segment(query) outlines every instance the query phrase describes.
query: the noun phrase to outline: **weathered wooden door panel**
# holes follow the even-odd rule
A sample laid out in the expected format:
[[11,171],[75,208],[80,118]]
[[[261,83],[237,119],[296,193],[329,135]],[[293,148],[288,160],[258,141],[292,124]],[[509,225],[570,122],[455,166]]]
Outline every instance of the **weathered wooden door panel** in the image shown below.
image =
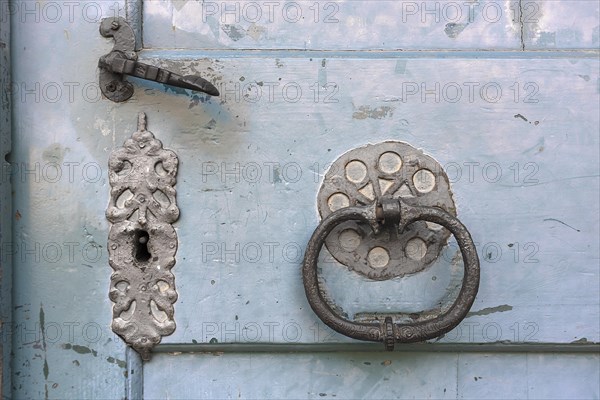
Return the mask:
[[[4,343],[12,343],[12,397],[17,398],[198,398],[321,398],[442,397],[465,398],[597,398],[600,304],[598,296],[599,231],[599,76],[597,3],[530,1],[481,2],[473,6],[473,21],[453,20],[452,7],[469,10],[463,2],[284,2],[148,2],[128,9],[143,18],[144,47],[139,60],[183,73],[199,73],[217,85],[222,96],[214,98],[136,79],[133,99],[119,105],[102,98],[97,86],[97,62],[113,45],[97,33],[100,18],[125,14],[126,2],[14,2],[2,16],[12,20],[12,149],[5,156],[2,185],[12,188],[12,239],[2,238],[3,278],[7,261],[13,264],[11,317],[2,316]],[[449,175],[459,217],[473,234],[481,261],[481,286],[471,313],[456,329],[431,344],[401,347],[412,352],[384,353],[380,345],[357,342],[330,331],[310,310],[301,283],[300,264],[307,241],[319,221],[315,198],[329,165],[349,149],[388,140],[406,141],[437,159]],[[132,134],[140,111],[147,113],[148,127],[180,160],[177,188],[181,216],[176,225],[179,241],[175,274],[179,297],[175,306],[176,333],[163,339],[151,361],[144,364],[111,331],[106,209],[109,193],[107,162],[110,152]],[[366,281],[323,253],[322,276],[334,300],[350,315],[366,311],[418,311],[450,302],[463,275],[455,243],[451,241],[436,264],[419,274],[385,282]],[[502,10],[497,21],[490,22],[497,7]],[[298,8],[305,19],[293,22]],[[519,51],[557,48],[569,51]],[[463,353],[482,347],[487,353]],[[249,13],[261,9],[261,19]]]
[[492,0],[469,2],[443,1],[430,2],[402,1],[355,2],[335,1],[317,3],[308,1],[288,2],[198,2],[177,0],[166,2],[148,2],[143,8],[145,47],[152,48],[240,49],[365,50],[379,49],[394,50],[451,49],[462,50],[500,49],[507,50],[558,49],[593,49],[599,46],[598,4],[593,0],[550,2],[530,0]]
[[[498,399],[510,399],[593,398],[599,394],[597,381],[588,378],[600,374],[597,354],[457,353],[383,353],[358,353],[336,352],[330,353],[269,354],[187,354],[175,355],[161,354],[144,368],[147,374],[166,375],[166,380],[144,380],[144,391],[148,399],[231,398],[345,398],[378,399],[384,398],[407,399],[411,398]],[[199,388],[189,384],[191,379],[205,383]],[[561,380],[552,380],[547,377],[561,375]],[[200,370],[197,363],[202,363],[204,367]]]
[[520,32],[521,23],[520,14],[526,20],[535,18],[521,11],[517,0],[506,1],[488,0],[477,2],[458,2],[450,1],[426,2],[385,0],[376,2],[338,1],[314,2],[310,1],[260,2],[245,1],[235,2],[206,1],[202,2],[176,0],[164,2],[147,2],[143,8],[144,30],[144,43],[148,48],[238,49],[358,50],[483,49],[521,49]]
[[[109,132],[91,116],[106,113],[111,106],[99,97],[96,66],[99,56],[109,51],[113,44],[99,39],[98,26],[101,17],[114,15],[115,6],[124,7],[123,2],[56,3],[48,5],[40,2],[13,2],[10,9],[2,1],[3,18],[10,18],[12,25],[12,84],[9,88],[12,98],[13,118],[12,151],[2,157],[9,163],[3,165],[2,184],[13,184],[12,239],[2,238],[2,257],[14,263],[12,328],[4,333],[5,343],[12,341],[12,383],[5,381],[5,396],[18,399],[61,398],[123,398],[126,394],[127,369],[124,343],[110,331],[111,304],[106,295],[110,270],[107,263],[106,244],[107,225],[101,211],[107,204],[106,158],[112,146],[103,134]],[[82,145],[83,136],[96,142]]]
[[[474,335],[448,335],[458,342],[527,341],[567,343],[584,338],[597,342],[599,309],[595,281],[587,279],[597,271],[598,215],[581,213],[580,203],[594,204],[598,193],[597,78],[598,60],[556,55],[541,59],[360,59],[335,58],[221,59],[211,63],[185,60],[168,62],[163,65],[188,72],[214,71],[222,96],[218,102],[200,103],[198,99],[164,93],[158,88],[137,96],[137,106],[160,118],[152,123],[156,132],[165,132],[165,143],[180,154],[182,181],[178,188],[182,210],[195,209],[178,222],[181,264],[177,266],[179,298],[177,312],[180,328],[165,343],[222,342],[287,342],[284,326],[308,327],[318,324],[299,285],[303,248],[318,221],[315,198],[328,164],[350,148],[391,139],[407,141],[437,158],[449,173],[460,218],[468,225],[478,246],[484,278],[471,316],[464,323],[479,326]],[[458,247],[452,243],[437,263],[426,272],[394,281],[366,282],[330,258],[323,261],[323,273],[332,295],[347,312],[398,310],[417,311],[436,305],[461,281],[461,270],[451,265]],[[297,342],[321,341],[305,331]],[[335,88],[328,92],[310,90],[320,80],[319,86]],[[273,337],[267,336],[268,324],[278,324]],[[588,323],[578,323],[580,311],[590,316]],[[170,53],[148,59],[158,65]],[[256,324],[262,329],[244,336],[244,327],[256,330]],[[331,341],[347,341],[343,336],[332,334]],[[549,192],[561,191],[561,196],[546,196]],[[589,161],[574,164],[575,157]]]
[[524,17],[523,31],[524,49],[535,49],[597,49],[600,44],[600,26],[598,21],[600,8],[597,2],[584,0],[575,2],[547,2],[543,1],[527,2],[522,3],[523,16],[526,14],[530,17]]

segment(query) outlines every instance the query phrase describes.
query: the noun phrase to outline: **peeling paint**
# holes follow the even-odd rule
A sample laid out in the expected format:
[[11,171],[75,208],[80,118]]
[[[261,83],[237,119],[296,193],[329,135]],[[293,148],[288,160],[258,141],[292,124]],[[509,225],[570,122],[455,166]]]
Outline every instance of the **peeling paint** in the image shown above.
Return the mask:
[[89,347],[78,345],[73,345],[69,343],[62,344],[62,348],[66,350],[72,350],[79,354],[92,354],[96,358],[98,354],[96,350],[90,349]]
[[319,84],[322,88],[326,86],[328,82],[326,64],[327,66],[326,59],[323,59],[321,63],[321,68],[319,69],[318,76],[318,80]]
[[467,318],[474,316],[483,316],[499,312],[504,312],[509,311],[513,309],[513,307],[505,304],[506,305],[501,305],[494,307],[485,308],[477,311],[471,312],[468,313],[466,317]]
[[252,38],[257,41],[259,40],[266,31],[265,27],[252,23],[248,28],[246,31],[247,36],[251,37]]
[[459,36],[462,31],[468,26],[468,23],[447,23],[444,31],[448,37],[453,39]]
[[245,29],[239,25],[229,24],[224,24],[221,28],[224,33],[230,38],[234,41],[237,41],[241,39],[246,36],[247,33]]
[[40,304],[39,319],[41,333],[42,339],[42,346],[44,353],[44,357],[43,372],[45,379],[44,385],[45,391],[45,398],[48,399],[48,386],[49,366],[47,360],[47,353],[45,325],[45,313],[43,309],[43,304]]
[[522,121],[529,122],[529,124],[532,124],[536,126],[539,125],[540,122],[537,120],[532,122],[527,119],[526,117],[519,113],[514,115],[514,118],[524,120]]
[[94,236],[91,234],[89,232],[86,227],[86,226],[83,227],[84,233],[84,235],[89,244],[96,248],[102,248],[103,246],[96,242]]
[[189,0],[178,0],[180,1],[176,1],[172,2],[173,7],[178,11],[181,11],[184,7],[188,1]]
[[393,71],[397,74],[405,74],[406,68],[407,63],[406,60],[397,60],[395,66],[395,70]]
[[122,360],[112,357],[108,356],[106,360],[110,363],[115,364],[122,368],[126,368],[126,361]]
[[47,361],[48,360],[44,360],[44,362],[43,370],[44,376],[46,381],[48,379],[49,371],[49,367]]
[[44,150],[42,154],[42,158],[49,163],[55,163],[61,165],[63,161],[64,157],[66,153],[69,149],[67,148],[63,148],[61,144],[57,143],[53,143]]
[[111,134],[112,130],[107,120],[100,118],[96,118],[94,122],[93,128],[100,131],[103,137],[104,136],[108,136]]
[[522,119],[522,120],[527,122],[529,120],[521,114],[516,114],[515,113],[514,118],[518,118]]
[[273,168],[273,183],[281,183],[282,181],[280,175],[280,168],[277,166]]
[[204,124],[204,129],[213,129],[215,128],[217,124],[216,120],[211,118],[211,119],[205,126]]
[[353,119],[363,120],[368,118],[373,119],[380,119],[387,118],[392,116],[395,109],[389,106],[381,106],[373,109],[369,106],[360,106],[357,111],[353,112]]
[[583,344],[592,343],[588,341],[587,338],[584,337],[577,340],[570,342],[573,344]]

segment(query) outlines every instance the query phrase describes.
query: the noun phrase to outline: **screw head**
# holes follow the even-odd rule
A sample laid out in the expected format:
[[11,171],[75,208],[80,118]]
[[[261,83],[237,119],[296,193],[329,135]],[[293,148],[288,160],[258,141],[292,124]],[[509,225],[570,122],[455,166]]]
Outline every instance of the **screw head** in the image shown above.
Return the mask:
[[110,92],[114,92],[116,90],[116,86],[114,82],[112,82],[107,85],[106,86],[106,90]]
[[121,24],[117,21],[113,21],[111,24],[111,29],[114,30],[115,30],[119,29],[120,25]]

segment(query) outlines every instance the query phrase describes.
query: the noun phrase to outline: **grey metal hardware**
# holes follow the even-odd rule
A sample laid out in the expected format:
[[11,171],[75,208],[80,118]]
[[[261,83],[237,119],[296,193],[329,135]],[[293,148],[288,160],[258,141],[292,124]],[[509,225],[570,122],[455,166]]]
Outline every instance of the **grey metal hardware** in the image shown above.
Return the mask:
[[[310,239],[306,251],[302,271],[305,291],[311,307],[323,322],[338,332],[355,339],[384,342],[386,349],[393,350],[395,342],[406,343],[422,341],[438,337],[456,327],[467,314],[474,301],[479,285],[479,260],[471,237],[467,229],[457,218],[437,208],[431,207],[416,207],[410,206],[400,199],[385,199],[378,205],[342,208],[334,212],[321,222]],[[338,224],[352,220],[359,220],[372,224],[392,224],[401,232],[412,223],[418,221],[427,221],[442,225],[454,235],[459,245],[464,263],[464,274],[463,283],[458,297],[448,311],[433,319],[411,323],[394,323],[391,316],[385,317],[383,321],[365,322],[355,322],[338,315],[327,302],[319,288],[317,265],[319,254],[326,238]]]
[[[448,178],[438,161],[405,143],[396,141],[387,141],[353,149],[339,157],[327,171],[317,199],[320,216],[323,220],[334,211],[342,207],[374,204],[384,197],[401,198],[409,205],[437,207],[456,217],[456,208],[453,201]],[[419,221],[401,233],[391,225],[380,226],[381,232],[375,235],[368,223],[352,220],[339,225],[326,240],[327,249],[336,260],[370,279],[385,280],[419,272],[436,260],[450,236],[449,232],[438,225]]]
[[136,44],[134,32],[125,19],[118,17],[110,17],[102,20],[100,26],[100,34],[105,37],[114,37],[115,43],[112,52],[100,57],[98,65],[100,70],[99,85],[103,94],[112,101],[121,102],[128,100],[133,94],[133,84],[123,79],[125,74],[186,89],[203,92],[212,96],[219,96],[219,92],[215,86],[204,78],[194,75],[183,76],[157,67],[138,62],[135,48]]
[[[336,331],[354,339],[383,342],[387,350],[393,350],[395,343],[409,343],[427,340],[440,336],[456,327],[467,314],[478,291],[480,274],[479,261],[474,243],[466,227],[456,218],[454,205],[451,201],[448,179],[437,162],[407,144],[399,142],[387,142],[356,149],[345,154],[333,164],[326,176],[319,195],[319,206],[323,219],[313,233],[306,249],[302,270],[305,292],[312,309],[324,323]],[[354,271],[375,280],[389,279],[422,270],[436,258],[451,233],[456,239],[463,257],[464,271],[462,286],[457,298],[449,308],[433,318],[415,320],[411,322],[395,321],[394,315],[373,314],[371,319],[358,321],[349,319],[338,312],[338,307],[327,300],[320,287],[317,266],[319,255],[324,243],[337,259]],[[406,268],[402,265],[409,257],[394,256],[402,253],[407,254],[407,244],[418,239],[430,245],[428,249],[419,251],[420,260],[425,260],[417,267],[413,264]],[[345,263],[339,248],[344,246],[344,240],[349,240],[343,251],[354,254],[353,262]],[[383,191],[378,181],[382,177],[391,181]],[[348,239],[343,239],[349,230],[358,236]],[[434,245],[433,260],[425,257]],[[368,185],[375,187],[365,192],[362,188]],[[373,255],[373,249],[381,249],[379,254]],[[419,171],[429,171],[430,176]],[[432,192],[437,195],[424,195]]]
[[173,305],[177,298],[174,275],[170,272],[176,262],[175,257],[178,245],[176,232],[171,224],[179,218],[175,188],[178,165],[178,159],[175,153],[162,147],[162,143],[146,130],[146,117],[144,113],[139,113],[138,130],[125,142],[123,147],[113,150],[109,159],[110,202],[105,215],[111,223],[108,240],[109,262],[113,270],[109,295],[113,303],[113,314],[112,329],[140,354],[144,360],[149,360],[151,348],[161,342],[161,337],[175,332],[174,309]]

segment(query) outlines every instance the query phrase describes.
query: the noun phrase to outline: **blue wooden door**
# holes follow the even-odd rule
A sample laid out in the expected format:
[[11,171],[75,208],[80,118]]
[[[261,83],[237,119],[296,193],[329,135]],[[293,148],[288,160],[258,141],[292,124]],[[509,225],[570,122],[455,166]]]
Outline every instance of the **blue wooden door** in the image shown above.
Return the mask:
[[[374,398],[596,398],[600,397],[599,201],[599,11],[597,1],[312,1],[120,1],[108,2],[1,1],[2,103],[2,395],[7,398]],[[473,236],[481,262],[481,285],[471,312],[455,330],[427,343],[399,345],[390,353],[380,344],[355,341],[332,331],[311,311],[302,286],[301,267],[305,246],[318,223],[317,194],[331,163],[356,147],[392,140],[408,143],[436,159],[448,174],[458,215]],[[149,130],[179,157],[177,200],[181,215],[177,223],[175,332],[155,347],[150,361],[143,361],[111,329],[113,305],[108,296],[110,277],[107,244],[109,224],[104,214],[109,200],[108,156],[136,131],[137,113],[146,112]],[[422,272],[383,282],[366,279],[322,253],[320,273],[330,295],[345,313],[356,317],[365,311],[418,313],[451,302],[461,284],[462,264],[455,241],[450,241],[436,262]],[[119,105],[103,97],[98,86],[98,59],[114,46],[97,32],[101,19],[115,16],[125,17],[135,29],[144,62],[184,74],[199,74],[215,84],[222,95],[213,97],[133,78],[134,97]]]

